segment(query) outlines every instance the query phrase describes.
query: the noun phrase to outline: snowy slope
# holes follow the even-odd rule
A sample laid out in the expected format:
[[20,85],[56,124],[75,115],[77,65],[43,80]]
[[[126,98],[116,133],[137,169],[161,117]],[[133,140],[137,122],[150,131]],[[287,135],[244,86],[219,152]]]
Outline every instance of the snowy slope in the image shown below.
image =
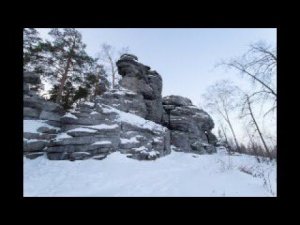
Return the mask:
[[[265,163],[257,163],[254,157],[243,155],[229,156],[221,152],[213,155],[197,155],[184,153],[174,152],[167,156],[153,161],[139,161],[127,158],[118,152],[110,154],[106,159],[100,161],[91,159],[80,161],[51,161],[43,157],[32,160],[24,158],[24,196],[200,196],[276,196],[276,163],[269,164]],[[241,171],[250,171],[253,175]]]

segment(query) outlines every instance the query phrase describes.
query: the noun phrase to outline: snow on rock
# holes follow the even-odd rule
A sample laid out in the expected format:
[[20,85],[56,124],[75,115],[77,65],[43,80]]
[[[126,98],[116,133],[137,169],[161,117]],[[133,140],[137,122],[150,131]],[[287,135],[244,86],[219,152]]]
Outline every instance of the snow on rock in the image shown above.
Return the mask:
[[147,152],[147,148],[145,146],[141,146],[137,148],[133,148],[135,152],[142,152],[146,153]]
[[131,113],[127,113],[119,110],[115,108],[109,106],[105,106],[103,109],[104,114],[105,113],[109,113],[114,112],[118,113],[120,122],[126,122],[137,126],[142,128],[151,130],[156,131],[166,131],[167,128],[164,127],[156,123],[149,120],[147,120],[139,116],[135,115]]
[[68,134],[70,132],[85,132],[94,133],[98,131],[94,129],[91,129],[83,127],[78,127],[80,128],[76,128],[74,129],[68,130]]
[[121,142],[122,144],[129,143],[139,143],[139,140],[138,142],[137,137],[143,137],[139,135],[138,135],[134,137],[132,137],[129,139],[121,138]]
[[91,145],[105,145],[112,144],[112,142],[110,141],[98,141],[96,142],[95,142]]
[[33,139],[26,139],[27,144],[28,143],[39,142],[41,141],[48,142],[47,140]]
[[98,112],[94,111],[90,113],[91,115],[100,114]]
[[65,117],[69,118],[78,119],[76,116],[68,112],[69,113],[67,113],[63,116],[61,117]]
[[158,151],[151,151],[147,153],[150,155],[148,156],[156,156],[160,154]]
[[[34,160],[24,158],[24,197],[79,197],[83,196],[96,197],[114,196],[131,197],[157,197],[161,196],[168,197],[174,196],[201,197],[271,197],[277,195],[276,184],[276,163],[258,163],[254,157],[246,155],[232,156],[216,154],[210,155],[199,155],[195,158],[192,154],[177,152],[173,152],[169,156],[158,159],[154,161],[139,161],[130,159],[118,152],[114,152],[101,161],[92,159],[88,159],[84,161],[50,161],[44,155]],[[254,175],[243,172],[242,168],[250,170]]]
[[85,102],[82,104],[92,107],[94,107],[95,103],[91,102]]
[[46,123],[47,120],[23,120],[23,132],[34,133],[40,133],[37,130],[41,127],[47,127],[47,128],[59,130],[59,128],[52,126]]
[[98,125],[84,126],[88,128],[98,129],[96,130],[107,129],[114,129],[118,128],[118,125],[116,124],[111,125],[103,124],[99,124]]
[[61,133],[56,136],[55,141],[57,141],[63,139],[69,138],[73,138],[73,137],[64,132],[65,133]]
[[122,87],[118,90],[113,90],[113,93],[120,95],[131,94],[132,95],[136,95],[137,93],[123,87]]

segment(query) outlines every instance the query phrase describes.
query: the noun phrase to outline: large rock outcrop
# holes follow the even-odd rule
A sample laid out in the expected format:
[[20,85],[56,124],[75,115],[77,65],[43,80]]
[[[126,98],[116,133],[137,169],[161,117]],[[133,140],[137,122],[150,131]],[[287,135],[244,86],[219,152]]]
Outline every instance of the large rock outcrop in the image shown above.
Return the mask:
[[129,157],[137,159],[154,159],[170,153],[170,134],[168,129],[151,121],[146,120],[139,116],[119,110],[113,107],[101,103],[85,102],[77,107],[72,113],[69,112],[61,118],[62,128],[63,132],[50,142],[46,150],[48,158],[59,160],[66,159],[73,160],[90,158],[101,159],[105,158],[110,152],[119,151],[125,154]]
[[169,128],[171,132],[171,144],[175,146],[178,150],[186,152],[211,153],[215,152],[215,148],[216,138],[211,132],[214,126],[213,121],[209,114],[193,105],[191,101],[187,98],[171,95],[163,98],[163,107],[164,109],[163,124]]
[[24,72],[23,79],[23,122],[24,127],[23,134],[23,146],[24,154],[29,158],[34,158],[43,155],[45,149],[48,145],[51,139],[55,138],[60,129],[60,118],[63,114],[63,108],[59,105],[55,103],[47,101],[41,97],[37,94],[37,90],[41,84],[40,78],[37,74],[30,72]]
[[160,75],[156,71],[150,70],[150,67],[137,62],[137,57],[129,54],[123,54],[117,62],[118,71],[122,78],[120,82],[120,86],[131,91],[135,92],[143,97],[142,105],[146,105],[146,113],[145,118],[160,124],[163,115],[162,100],[161,91],[162,93],[162,79]]
[[131,158],[142,160],[151,160],[171,153],[171,145],[175,145],[177,151],[204,153],[211,153],[215,151],[214,145],[217,139],[211,132],[214,124],[211,118],[206,112],[195,107],[189,99],[179,96],[169,96],[162,98],[162,78],[157,72],[138,62],[138,58],[130,54],[123,54],[117,62],[118,71],[122,78],[117,89],[105,90],[98,95],[93,101],[80,103],[73,109],[66,112],[58,104],[44,100],[36,93],[40,82],[39,77],[32,73],[24,73],[24,154],[31,159],[46,153],[49,160],[78,160],[92,158],[100,160],[105,158],[110,152],[119,151]]

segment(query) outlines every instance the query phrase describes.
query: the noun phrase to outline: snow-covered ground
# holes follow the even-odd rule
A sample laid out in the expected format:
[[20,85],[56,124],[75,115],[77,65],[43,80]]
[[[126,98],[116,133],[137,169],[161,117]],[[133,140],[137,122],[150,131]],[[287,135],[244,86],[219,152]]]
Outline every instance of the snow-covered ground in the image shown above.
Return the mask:
[[43,157],[32,160],[24,158],[24,196],[73,196],[77,197],[84,196],[154,196],[196,196],[194,197],[208,196],[276,196],[276,163],[258,163],[254,157],[245,155],[228,156],[226,153],[221,151],[216,154],[210,155],[197,155],[172,151],[170,155],[158,159],[154,161],[139,161],[127,158],[126,156],[117,152],[111,154],[105,159],[100,161],[92,159],[80,161],[51,161]]

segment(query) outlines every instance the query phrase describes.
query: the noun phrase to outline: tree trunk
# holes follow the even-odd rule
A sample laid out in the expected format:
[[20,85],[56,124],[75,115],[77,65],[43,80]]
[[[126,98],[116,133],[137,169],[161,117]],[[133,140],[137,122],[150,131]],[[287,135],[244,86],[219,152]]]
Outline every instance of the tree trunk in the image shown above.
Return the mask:
[[240,154],[240,148],[238,143],[237,140],[235,133],[230,121],[227,110],[225,110],[226,119],[225,120],[228,124],[234,139],[235,145],[236,143],[237,150]]
[[246,130],[248,135],[251,145],[252,150],[258,162],[259,163],[260,163],[259,154],[258,153],[252,137],[247,129]]
[[111,57],[109,55],[109,61],[111,66],[112,80],[112,89],[114,89],[115,85],[115,70],[114,63]]
[[247,98],[247,102],[249,109],[250,115],[256,128],[256,130],[257,130],[261,140],[268,155],[271,160],[272,158],[272,156],[268,147],[269,146],[267,146],[262,134],[256,121],[254,115],[252,111],[251,104],[249,100],[249,98]]
[[59,89],[57,94],[56,103],[60,104],[61,103],[63,88],[67,79],[68,74],[70,67],[71,62],[71,58],[68,58],[66,66],[65,71],[60,81],[60,84]]
[[232,134],[234,138],[235,143],[237,148],[237,151],[240,152],[240,148],[238,143],[237,140],[236,136],[230,121],[228,120],[227,122],[230,128]]
[[224,137],[225,137],[225,141],[228,148],[228,152],[231,153],[231,150],[229,145],[228,140],[226,133],[222,124],[221,123],[221,127]]
[[100,81],[99,83],[99,77],[96,82],[95,88],[93,96],[93,98],[94,100],[99,93],[99,87],[100,83],[99,85]]

